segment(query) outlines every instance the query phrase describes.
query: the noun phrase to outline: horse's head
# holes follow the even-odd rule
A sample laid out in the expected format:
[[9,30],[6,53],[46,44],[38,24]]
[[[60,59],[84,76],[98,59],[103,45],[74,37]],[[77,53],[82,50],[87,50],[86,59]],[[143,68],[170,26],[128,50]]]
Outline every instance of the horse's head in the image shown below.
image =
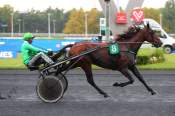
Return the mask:
[[150,27],[149,23],[144,27],[143,32],[144,30],[145,40],[145,41],[149,42],[155,46],[156,47],[161,47],[162,43],[160,39]]

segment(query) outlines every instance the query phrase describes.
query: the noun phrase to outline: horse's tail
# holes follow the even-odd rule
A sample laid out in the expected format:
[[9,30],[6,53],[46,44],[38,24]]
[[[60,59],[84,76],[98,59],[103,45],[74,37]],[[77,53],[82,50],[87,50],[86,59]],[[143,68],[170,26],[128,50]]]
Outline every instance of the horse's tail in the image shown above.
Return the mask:
[[53,61],[57,60],[58,58],[64,54],[66,54],[67,51],[66,50],[67,48],[71,48],[74,44],[69,44],[65,46],[56,53],[52,58]]

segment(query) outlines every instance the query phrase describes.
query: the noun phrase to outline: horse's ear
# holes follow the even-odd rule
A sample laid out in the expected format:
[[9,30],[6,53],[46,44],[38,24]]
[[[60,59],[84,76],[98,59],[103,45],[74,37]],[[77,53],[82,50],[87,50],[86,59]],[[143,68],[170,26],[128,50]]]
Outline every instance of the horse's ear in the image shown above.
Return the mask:
[[150,28],[150,24],[148,22],[147,24],[147,28]]
[[142,29],[138,26],[136,26],[136,30],[137,32],[141,30]]

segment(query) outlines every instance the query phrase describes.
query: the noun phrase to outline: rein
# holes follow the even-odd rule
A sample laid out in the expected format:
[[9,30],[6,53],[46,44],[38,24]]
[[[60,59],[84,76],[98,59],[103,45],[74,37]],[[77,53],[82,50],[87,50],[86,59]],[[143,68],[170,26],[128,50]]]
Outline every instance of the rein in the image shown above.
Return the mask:
[[[99,49],[106,48],[110,45],[106,45],[102,46],[99,44],[100,45],[96,44],[97,46],[93,48],[89,48],[86,50],[82,52],[84,54],[85,52],[85,54],[90,53],[95,51]],[[115,43],[124,44],[151,44],[147,42],[124,42],[116,41],[112,41],[114,42],[109,42],[106,44],[111,44],[109,43],[113,44]],[[135,55],[138,53],[135,53],[135,52],[131,50],[126,50],[128,51],[120,51],[123,52],[127,52]],[[84,44],[80,44],[76,47],[83,46],[84,46]]]
[[149,44],[151,43],[143,42],[121,42],[117,41],[113,43],[124,43],[122,44],[126,43],[135,44],[136,43]]

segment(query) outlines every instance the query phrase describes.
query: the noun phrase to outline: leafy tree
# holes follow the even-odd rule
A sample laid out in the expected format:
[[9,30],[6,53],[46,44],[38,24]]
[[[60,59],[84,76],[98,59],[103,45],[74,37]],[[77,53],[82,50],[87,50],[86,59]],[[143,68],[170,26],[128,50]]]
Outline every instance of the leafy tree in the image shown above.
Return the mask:
[[158,23],[160,19],[160,9],[148,8],[144,8],[144,17],[146,18],[150,18],[156,20]]
[[161,9],[163,17],[163,26],[165,27],[166,26],[165,30],[166,28],[166,32],[167,31],[170,33],[174,33],[175,31],[175,11],[174,13],[175,9],[175,1],[173,0],[168,0],[165,5],[165,8]]
[[44,21],[44,23],[42,19],[45,19],[47,16],[43,15],[44,14],[39,11],[37,11],[33,9],[32,10],[28,12],[25,16],[25,31],[28,32],[46,32],[46,29],[42,27],[45,26],[46,28],[46,24],[47,24],[45,20]]
[[26,27],[25,31],[35,32],[39,32],[46,33],[48,32],[48,13],[50,13],[50,18],[51,32],[53,32],[53,22],[55,19],[55,28],[56,33],[61,33],[63,29],[64,25],[64,10],[60,10],[56,8],[57,9],[48,8],[47,10],[43,11],[44,12],[32,10],[26,14],[25,19],[25,27]]
[[64,31],[64,33],[71,34],[69,33],[82,34],[86,31],[84,31],[85,26],[84,28],[84,24],[85,20],[84,22],[85,18],[84,11],[83,9],[78,10],[74,9],[70,12],[70,15],[68,19],[68,21],[65,26]]
[[74,9],[71,11],[67,22],[64,29],[64,33],[69,33],[84,34],[85,32],[85,15],[87,15],[88,32],[89,33],[93,34],[98,33],[99,33],[99,19],[102,14],[103,13],[99,12],[96,8],[95,8],[91,9],[92,10],[86,12],[82,9],[78,10]]
[[[63,27],[64,29],[65,17],[64,11],[65,10],[61,9],[56,8],[56,9],[49,8],[44,12],[49,13],[51,13],[51,20],[52,18],[51,23],[52,21],[51,26],[53,27],[53,21],[53,20],[57,21],[55,23],[56,28],[56,32],[62,33]],[[53,33],[53,28],[52,28],[51,29]]]
[[88,13],[88,17],[87,15],[88,19],[87,23],[88,21],[88,33],[95,33],[93,34],[99,33],[99,19],[101,15],[101,11],[100,13],[96,8],[91,9]]
[[[50,7],[44,11],[41,11],[32,9],[27,12],[23,12],[15,11],[12,9],[14,8],[9,5],[4,5],[6,6],[0,7],[0,32],[11,32],[11,24],[12,18],[11,14],[13,14],[13,22],[14,32],[17,33],[18,33],[19,29],[19,25],[21,29],[21,32],[31,32],[36,33],[34,32],[43,33],[47,33],[48,31],[48,14],[49,12],[51,14],[50,18],[51,28],[51,32],[53,32],[53,25],[55,24],[56,33],[62,33],[64,30],[64,33],[69,33],[84,34],[85,32],[85,13],[87,13],[88,14],[87,19],[88,29],[88,33],[98,33],[99,31],[99,19],[102,15],[101,11],[100,13],[96,8],[94,8],[89,11],[85,12],[82,8],[78,10],[74,9],[70,10],[72,11],[65,12],[63,11],[65,10],[56,8],[54,9]],[[5,28],[2,26],[6,26]]]
[[[2,7],[0,7],[0,31],[2,32],[3,31],[7,31],[8,30],[9,31],[10,30],[11,18],[11,13],[13,13],[13,8],[9,5],[5,5]],[[9,27],[5,29],[4,29],[6,25],[7,26]]]

